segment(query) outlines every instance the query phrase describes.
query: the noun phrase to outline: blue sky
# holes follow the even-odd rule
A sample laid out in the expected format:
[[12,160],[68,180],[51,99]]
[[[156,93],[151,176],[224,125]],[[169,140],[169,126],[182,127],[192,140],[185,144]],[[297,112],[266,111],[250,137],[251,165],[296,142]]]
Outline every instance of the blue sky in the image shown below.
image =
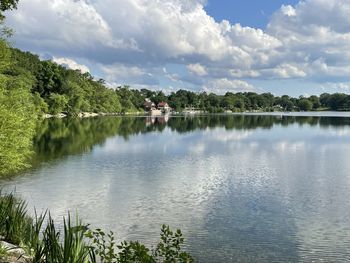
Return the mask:
[[258,28],[264,28],[268,22],[271,15],[283,5],[294,5],[298,3],[298,0],[246,0],[242,1],[228,0],[208,0],[206,5],[205,10],[218,21],[224,20],[224,19],[228,20],[232,23],[239,23],[244,26],[248,26]]
[[350,0],[247,0],[243,1],[221,0],[44,0],[20,0],[18,10],[7,13],[7,24],[16,31],[12,42],[19,48],[33,52],[44,58],[49,58],[70,68],[88,71],[99,78],[104,78],[111,87],[126,84],[134,88],[146,88],[171,92],[183,88],[199,92],[203,91],[224,94],[228,92],[254,91],[259,93],[271,92],[277,95],[287,94],[293,96],[340,92],[350,93]]

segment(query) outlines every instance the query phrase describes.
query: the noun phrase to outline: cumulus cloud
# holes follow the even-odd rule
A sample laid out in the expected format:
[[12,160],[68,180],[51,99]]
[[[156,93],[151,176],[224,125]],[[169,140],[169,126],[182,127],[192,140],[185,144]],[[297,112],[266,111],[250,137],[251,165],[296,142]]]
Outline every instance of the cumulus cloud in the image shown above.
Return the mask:
[[251,85],[245,81],[239,80],[230,80],[226,78],[222,78],[224,79],[218,79],[212,80],[205,84],[203,90],[207,92],[213,92],[217,94],[224,94],[227,92],[242,92],[253,91],[255,90],[254,86]]
[[90,72],[89,68],[87,66],[80,64],[73,60],[68,58],[61,58],[53,57],[52,60],[58,64],[62,65],[70,69],[76,70],[80,70],[83,74],[84,73]]
[[187,65],[187,69],[191,72],[199,76],[204,76],[208,74],[207,71],[204,66],[201,65],[197,63],[198,64],[191,64]]
[[[225,20],[217,21],[206,13],[205,8],[206,1],[200,0],[75,0],[21,0],[17,11],[8,14],[8,24],[16,30],[15,40],[18,46],[40,53],[48,53],[56,57],[80,57],[100,66],[107,80],[118,83],[125,81],[129,84],[154,86],[160,84],[160,78],[175,82],[188,83],[199,88],[214,88],[220,86],[229,90],[240,89],[245,90],[253,88],[243,79],[305,79],[317,81],[333,78],[350,78],[350,2],[346,0],[309,0],[301,1],[295,6],[287,5],[283,6],[273,14],[265,30],[231,23]],[[162,71],[168,63],[182,68],[181,72]]]
[[301,75],[303,77],[318,78],[320,75],[332,77],[349,76],[350,48],[350,19],[349,15],[350,9],[350,2],[347,0],[309,0],[302,1],[294,7],[290,6],[282,6],[281,9],[274,14],[267,28],[267,33],[276,36],[283,44],[281,50],[281,59],[290,63],[295,63],[299,64],[298,68],[304,68],[305,76]]
[[[101,70],[105,73],[105,77],[106,81],[110,83],[114,83],[118,86],[126,84],[131,85],[147,85],[152,86],[160,84],[157,79],[153,74],[152,71],[157,71],[154,69],[146,69],[135,66],[130,65],[118,64],[114,64],[112,65],[101,65]],[[158,71],[161,72],[160,68]]]
[[335,91],[336,92],[349,92],[350,90],[350,83],[336,82],[338,83],[327,82],[322,85],[322,89],[326,90],[330,90],[330,89]]

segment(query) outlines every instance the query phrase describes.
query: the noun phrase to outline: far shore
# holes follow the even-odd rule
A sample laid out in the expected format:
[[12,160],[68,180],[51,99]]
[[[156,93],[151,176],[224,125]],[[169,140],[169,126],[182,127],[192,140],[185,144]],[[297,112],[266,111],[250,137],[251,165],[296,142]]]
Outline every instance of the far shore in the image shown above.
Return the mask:
[[[328,117],[350,117],[350,111],[291,111],[293,112],[285,111],[276,111],[272,112],[264,111],[253,111],[235,112],[227,111],[220,113],[212,113],[200,111],[185,112],[174,112],[167,114],[155,115],[149,114],[151,113],[144,111],[146,112],[137,112],[115,113],[106,113],[82,112],[72,117],[82,118],[86,118],[106,116],[144,116],[159,117],[167,115],[172,115],[177,116],[182,115],[187,116],[210,115],[264,115],[269,116],[267,115],[278,116],[300,116],[319,117],[323,116]],[[44,114],[41,116],[45,119],[56,118],[66,118],[72,116],[65,113],[61,113],[57,114]]]
[[[145,114],[145,112],[141,112],[115,113],[106,113],[102,112],[98,113],[92,112],[82,112],[73,117],[84,118],[86,118],[102,116],[119,116],[132,115],[136,115]],[[58,114],[44,114],[41,116],[45,119],[54,118],[65,118],[71,116],[65,113],[60,113]]]

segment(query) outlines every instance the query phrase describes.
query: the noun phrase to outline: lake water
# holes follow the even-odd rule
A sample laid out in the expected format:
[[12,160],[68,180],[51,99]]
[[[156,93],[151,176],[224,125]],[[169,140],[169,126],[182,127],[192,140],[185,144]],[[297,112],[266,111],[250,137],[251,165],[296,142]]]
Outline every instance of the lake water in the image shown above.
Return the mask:
[[181,228],[187,240],[186,249],[200,262],[313,262],[345,262],[350,260],[350,118],[332,113],[325,117],[317,116],[243,115],[158,118],[132,117],[108,117],[78,120],[45,120],[38,129],[34,142],[35,156],[32,169],[24,174],[1,182],[6,189],[13,189],[38,210],[49,209],[58,220],[69,210],[78,212],[84,221],[115,232],[119,239],[138,240],[151,245],[158,240],[160,227],[163,223],[175,228]]

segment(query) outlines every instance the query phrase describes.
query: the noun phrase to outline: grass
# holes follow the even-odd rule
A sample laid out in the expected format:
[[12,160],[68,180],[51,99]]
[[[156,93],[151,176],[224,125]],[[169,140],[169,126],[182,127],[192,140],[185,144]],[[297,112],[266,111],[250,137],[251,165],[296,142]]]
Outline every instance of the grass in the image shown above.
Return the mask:
[[4,239],[13,244],[19,245],[22,239],[25,235],[26,228],[31,222],[31,218],[27,216],[27,211],[25,202],[14,197],[13,194],[2,195],[0,192],[0,235],[4,237]]
[[[142,262],[148,263],[165,262],[193,262],[192,257],[181,249],[184,239],[180,230],[172,232],[168,226],[162,225],[160,242],[155,249],[150,249],[137,241],[125,242],[116,245],[113,231],[106,234],[100,229],[92,230],[77,217],[73,220],[69,213],[63,220],[63,229],[59,230],[56,226],[54,221],[49,211],[39,215],[36,212],[34,218],[28,216],[26,202],[14,196],[13,193],[7,194],[0,193],[0,234],[8,242],[18,246],[26,252],[26,256],[28,262],[37,263],[94,263],[98,262],[109,263],[119,263]],[[5,258],[7,254],[6,248],[0,246],[0,259]]]
[[8,254],[7,248],[5,247],[1,244],[0,245],[0,262],[5,261],[7,260]]

